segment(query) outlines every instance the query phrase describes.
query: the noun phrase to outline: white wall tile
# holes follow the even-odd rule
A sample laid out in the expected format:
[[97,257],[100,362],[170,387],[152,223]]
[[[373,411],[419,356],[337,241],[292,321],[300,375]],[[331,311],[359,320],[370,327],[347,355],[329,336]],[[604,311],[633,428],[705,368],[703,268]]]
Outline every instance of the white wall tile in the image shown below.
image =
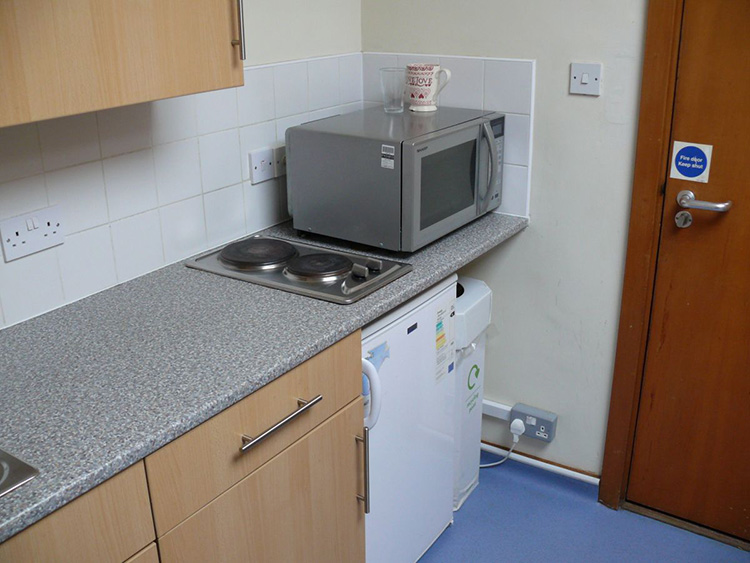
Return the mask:
[[308,112],[276,120],[276,128],[277,142],[285,145],[285,137],[286,129],[290,127],[302,124],[310,120]]
[[530,125],[530,117],[527,115],[506,114],[505,119],[504,160],[507,164],[512,164],[529,166]]
[[118,281],[123,282],[152,271],[164,265],[164,258],[158,210],[153,210],[111,224],[111,231]]
[[241,169],[239,136],[237,128],[204,136],[199,138],[202,185],[204,192],[239,183],[242,175]]
[[149,103],[132,105],[120,107],[97,112],[98,127],[101,145],[101,153],[104,158],[127,153],[150,147],[151,143],[151,108]]
[[347,55],[338,57],[339,69],[339,81],[340,103],[345,104],[363,100],[363,84],[362,53],[357,54]]
[[441,57],[440,59],[441,67],[451,71],[451,79],[439,96],[439,104],[443,106],[476,109],[482,109],[484,72],[484,63],[482,59]]
[[140,213],[156,207],[158,202],[154,174],[153,153],[151,149],[127,154],[103,161],[105,182],[110,220],[115,220]]
[[153,148],[154,153],[155,175],[159,205],[168,204],[200,194],[201,189],[200,161],[198,139],[192,138],[181,141],[157,146]]
[[388,55],[365,53],[363,56],[363,92],[364,100],[369,101],[373,101],[382,103],[382,94],[381,90],[379,69],[386,67],[394,67],[398,66],[397,55]]
[[307,111],[308,81],[307,63],[301,63],[283,64],[274,67],[274,89],[276,113],[277,118],[301,113]]
[[209,193],[203,194],[208,248],[213,247],[240,237],[246,233],[244,205],[244,197],[242,183]]
[[339,84],[339,63],[338,58],[327,58],[308,62],[308,110],[315,110],[335,106],[340,103]]
[[0,299],[2,303],[5,320],[7,324],[13,324],[41,314],[64,304],[64,299],[57,254],[57,248],[51,248],[8,263],[0,262]]
[[245,211],[247,232],[252,233],[283,221],[288,218],[287,212],[285,183],[276,178],[260,184],[253,185],[248,182],[244,183],[245,199]]
[[37,123],[10,127],[0,128],[0,183],[40,173],[43,169],[38,134]]
[[273,120],[275,116],[274,83],[274,70],[271,66],[261,68],[245,68],[244,73],[245,85],[237,89],[239,120],[239,125],[243,126]]
[[117,282],[112,244],[109,225],[105,225],[66,237],[64,244],[58,248],[61,275],[63,288],[66,302],[72,302],[112,286]]
[[238,127],[237,93],[235,88],[229,88],[227,89],[195,94],[197,129],[197,134],[202,135]]
[[531,61],[509,61],[485,60],[484,109],[506,112],[530,114],[532,105],[532,88],[533,66]]
[[79,115],[44,121],[38,123],[44,169],[48,171],[101,159],[96,113],[88,113]]
[[45,174],[50,205],[60,204],[63,209],[66,233],[73,233],[108,223],[108,212],[106,194],[104,182],[102,162],[96,161]]
[[152,128],[152,140],[154,145],[172,142],[196,136],[197,132],[195,100],[195,96],[191,95],[155,101],[150,104]]
[[374,107],[382,107],[384,103],[380,102],[365,101],[360,103],[348,104],[342,107],[342,113],[348,113],[351,111],[356,111],[360,109],[368,109]]
[[246,180],[250,179],[248,153],[255,149],[273,146],[277,144],[276,135],[276,125],[274,121],[270,121],[241,128],[239,132],[240,136],[240,156],[242,168],[242,179]]
[[528,216],[529,184],[528,168],[523,166],[509,165],[504,165],[503,170],[503,182],[502,205],[495,211],[520,216]]
[[47,207],[48,201],[44,177],[43,175],[39,175],[0,184],[0,219],[17,216],[28,212]]
[[159,208],[165,259],[168,264],[199,252],[205,248],[206,239],[205,219],[202,196],[192,198]]

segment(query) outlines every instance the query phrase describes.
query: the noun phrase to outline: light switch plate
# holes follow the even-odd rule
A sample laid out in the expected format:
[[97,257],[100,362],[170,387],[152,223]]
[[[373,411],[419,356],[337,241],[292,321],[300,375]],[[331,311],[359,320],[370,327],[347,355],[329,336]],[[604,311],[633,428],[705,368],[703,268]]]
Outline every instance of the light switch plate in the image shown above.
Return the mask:
[[5,260],[7,262],[65,243],[60,206],[55,205],[23,215],[4,220],[0,224],[0,233]]
[[601,63],[571,63],[570,68],[570,94],[577,94],[597,96],[601,95],[602,67]]
[[257,184],[274,178],[274,150],[270,147],[252,150],[248,155],[249,161],[249,165],[251,180],[251,184]]

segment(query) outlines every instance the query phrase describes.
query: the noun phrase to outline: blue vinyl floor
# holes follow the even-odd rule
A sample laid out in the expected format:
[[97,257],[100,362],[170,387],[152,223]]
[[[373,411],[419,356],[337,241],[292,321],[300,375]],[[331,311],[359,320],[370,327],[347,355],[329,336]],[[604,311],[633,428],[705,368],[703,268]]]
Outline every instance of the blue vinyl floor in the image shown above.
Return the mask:
[[[421,559],[421,563],[444,562],[556,562],[739,562],[750,563],[750,553],[643,516],[623,510],[615,511],[607,508],[597,502],[597,487],[510,460],[501,466],[480,470],[480,483],[454,517],[454,524],[448,528]],[[483,462],[494,461],[500,458],[483,453]]]

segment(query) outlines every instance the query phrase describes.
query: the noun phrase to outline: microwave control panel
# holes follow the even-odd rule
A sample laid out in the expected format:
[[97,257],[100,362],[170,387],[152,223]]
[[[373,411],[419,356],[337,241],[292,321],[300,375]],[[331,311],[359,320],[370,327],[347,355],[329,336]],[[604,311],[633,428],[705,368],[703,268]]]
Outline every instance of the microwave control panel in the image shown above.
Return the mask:
[[493,133],[495,146],[497,151],[497,168],[498,172],[494,185],[490,188],[492,192],[490,195],[490,208],[500,204],[502,189],[502,178],[504,151],[504,125],[505,117],[501,116],[489,122]]

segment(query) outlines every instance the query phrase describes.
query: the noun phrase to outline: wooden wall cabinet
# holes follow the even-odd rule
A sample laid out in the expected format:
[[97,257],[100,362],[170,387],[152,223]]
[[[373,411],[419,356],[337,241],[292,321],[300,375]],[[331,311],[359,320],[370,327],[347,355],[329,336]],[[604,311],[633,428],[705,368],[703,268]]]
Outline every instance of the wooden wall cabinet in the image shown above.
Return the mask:
[[238,48],[231,41],[240,37],[237,0],[1,0],[0,5],[0,127],[210,90],[243,85],[243,67]]

